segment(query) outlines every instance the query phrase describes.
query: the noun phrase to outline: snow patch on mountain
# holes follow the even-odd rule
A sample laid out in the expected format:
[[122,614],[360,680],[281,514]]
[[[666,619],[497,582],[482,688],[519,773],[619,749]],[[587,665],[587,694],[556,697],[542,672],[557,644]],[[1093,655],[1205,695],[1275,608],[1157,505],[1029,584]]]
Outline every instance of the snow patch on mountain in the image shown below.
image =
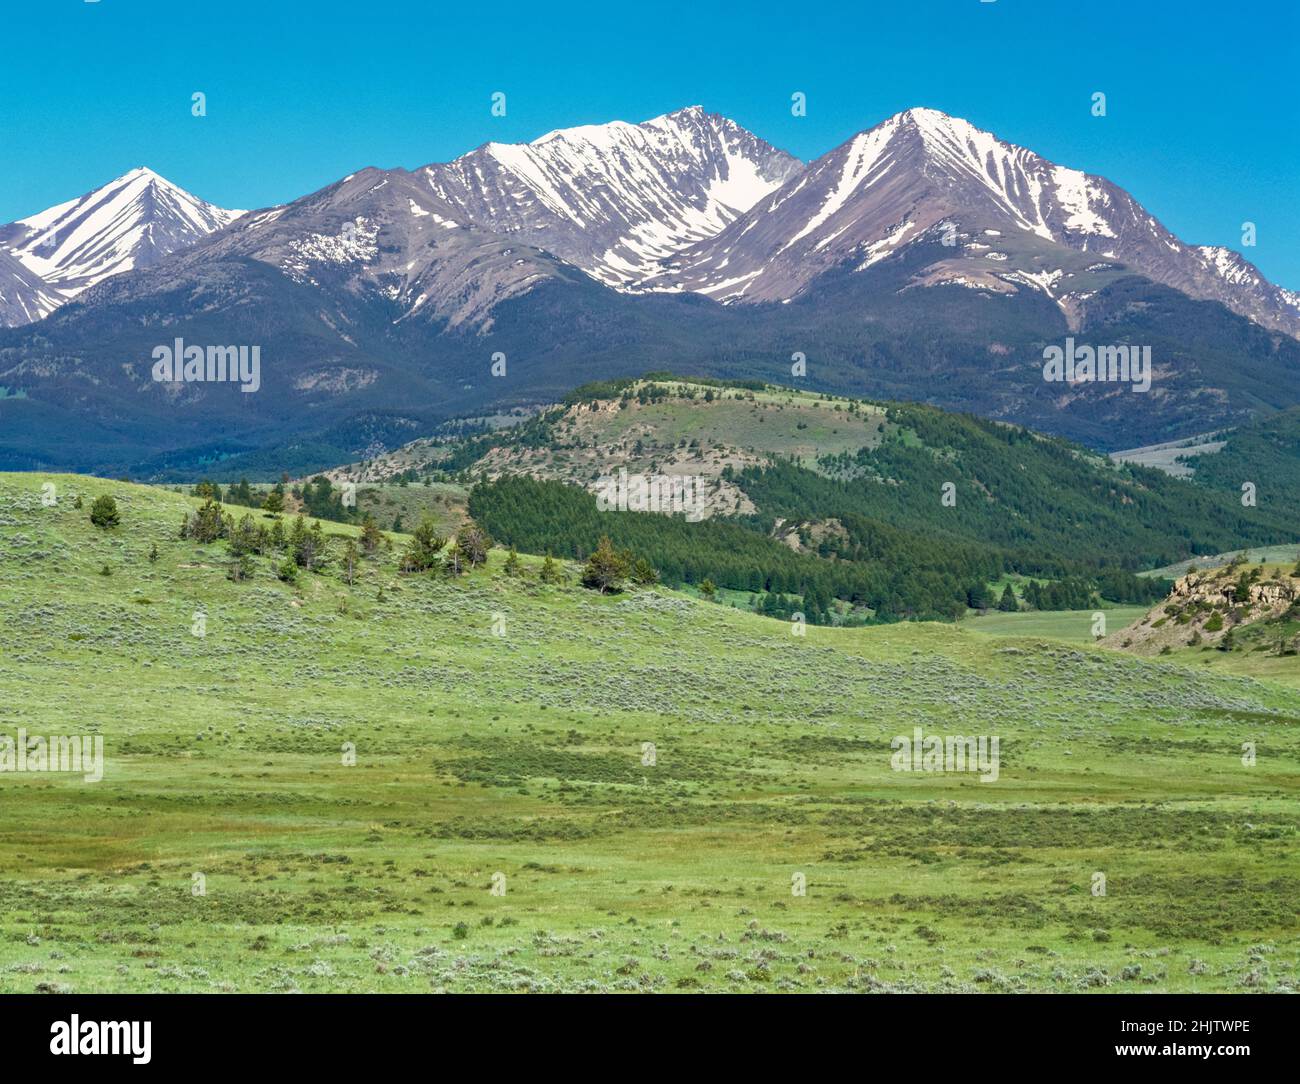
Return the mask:
[[897,126],[897,117],[853,139],[836,182],[817,211],[795,235],[782,247],[783,251],[815,230],[835,214],[863,184],[870,183],[874,171],[879,165]]
[[1103,207],[1108,201],[1104,190],[1091,184],[1087,175],[1077,170],[1057,166],[1051,173],[1055,183],[1057,199],[1066,215],[1064,226],[1069,231],[1114,238],[1116,235],[1103,216],[1092,209],[1094,200]]
[[281,259],[280,266],[296,281],[315,281],[307,275],[311,266],[340,266],[373,261],[378,254],[378,226],[359,215],[354,221],[346,222],[338,234],[313,233],[290,243],[290,254]]
[[490,143],[450,163],[425,167],[423,172],[432,192],[480,227],[517,237],[564,259],[615,288],[630,288],[689,245],[714,236],[745,211],[799,172],[802,164],[731,122],[695,106],[636,124],[621,121],[556,130],[526,144]]

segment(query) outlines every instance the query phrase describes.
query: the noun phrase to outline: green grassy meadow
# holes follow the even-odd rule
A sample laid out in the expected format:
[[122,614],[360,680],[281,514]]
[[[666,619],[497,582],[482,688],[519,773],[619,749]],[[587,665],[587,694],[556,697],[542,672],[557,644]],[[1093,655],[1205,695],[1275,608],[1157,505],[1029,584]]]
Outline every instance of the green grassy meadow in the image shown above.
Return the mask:
[[1001,612],[995,610],[965,618],[961,623],[962,628],[989,635],[1020,637],[1040,637],[1079,643],[1089,643],[1096,639],[1094,632],[1094,613],[1104,613],[1107,631],[1117,631],[1148,612],[1148,606],[1112,605],[1099,611],[1089,610]]
[[1139,574],[1172,578],[1182,577],[1193,567],[1202,570],[1224,566],[1244,553],[1249,557],[1248,564],[1295,564],[1300,561],[1300,544],[1244,547],[1238,550],[1211,556],[1204,556],[1181,561],[1163,568]]
[[[607,596],[538,582],[536,558],[511,579],[497,550],[487,568],[458,579],[398,575],[395,549],[365,563],[351,588],[334,567],[285,585],[262,557],[248,582],[227,580],[225,547],[179,540],[181,518],[199,502],[169,491],[76,476],[0,475],[0,734],[101,734],[106,772],[97,784],[69,774],[0,773],[0,992],[70,991],[1281,991],[1300,987],[1300,688],[1173,662],[1140,659],[1073,641],[1080,615],[1004,615],[1037,621],[805,629],[657,589]],[[924,733],[999,736],[1000,776],[891,770],[891,738]],[[107,532],[90,525],[90,501],[104,492],[117,498],[122,524]],[[1257,763],[1242,765],[1242,743],[1255,742]],[[42,484],[53,483],[57,505],[42,505]]]
[[[723,445],[794,457],[808,457],[854,451],[879,444],[885,411],[875,404],[865,404],[860,413],[849,413],[845,401],[831,401],[812,394],[776,389],[769,391],[725,391],[706,404],[700,399],[691,404],[697,409],[684,409],[680,400],[639,405],[597,419],[604,440],[614,443],[651,431],[659,445],[670,446],[694,440],[707,445]],[[689,388],[700,396],[710,389],[674,380],[674,386]]]

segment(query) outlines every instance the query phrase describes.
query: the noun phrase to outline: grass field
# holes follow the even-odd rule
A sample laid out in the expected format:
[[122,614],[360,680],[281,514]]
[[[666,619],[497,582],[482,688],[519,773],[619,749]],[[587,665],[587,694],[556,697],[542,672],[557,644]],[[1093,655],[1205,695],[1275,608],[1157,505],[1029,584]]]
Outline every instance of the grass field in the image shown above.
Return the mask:
[[[355,511],[358,516],[371,515],[382,530],[390,530],[399,519],[404,529],[412,529],[425,514],[434,519],[442,533],[453,532],[466,519],[467,488],[453,483],[419,481],[405,484],[361,482],[355,490]],[[260,504],[271,487],[265,483],[251,486]],[[168,486],[169,491],[188,493],[191,487]]]
[[1193,566],[1203,570],[1227,565],[1244,551],[1249,555],[1250,563],[1285,563],[1294,564],[1300,561],[1300,544],[1292,544],[1254,547],[1211,556],[1204,556],[1179,562],[1175,564],[1141,574],[1171,578],[1181,577]]
[[1248,652],[1236,651],[1228,653],[1211,650],[1186,648],[1175,652],[1170,658],[1180,664],[1216,672],[1243,676],[1300,687],[1300,664],[1295,656],[1279,656],[1270,652]]
[[[252,580],[228,581],[224,547],[178,540],[177,527],[196,502],[166,491],[73,476],[0,475],[0,734],[102,735],[106,770],[97,784],[69,774],[0,773],[0,991],[1198,990],[1296,990],[1300,877],[1300,689],[1067,643],[1024,624],[1018,640],[940,624],[806,630],[658,590],[604,597],[569,586],[504,576],[501,553],[469,577],[398,576],[395,551],[367,564],[349,589],[334,568],[287,586],[258,558]],[[920,727],[928,734],[998,736],[999,775],[891,770],[891,739]],[[102,532],[88,522],[93,497],[114,494],[122,526]],[[1242,743],[1255,742],[1257,763],[1243,765]]]
[[[808,459],[878,444],[885,416],[882,408],[866,404],[860,413],[849,413],[845,402],[824,401],[815,394],[775,390],[767,392],[726,392],[706,404],[701,398],[693,404],[681,399],[644,405],[633,402],[630,409],[595,419],[603,439],[612,443],[650,429],[660,443],[668,445],[691,441]],[[701,395],[708,389],[695,385],[693,390]],[[671,385],[691,387],[688,383],[675,382]]]
[[1114,631],[1122,628],[1146,613],[1148,608],[1143,606],[1109,606],[1101,611],[1088,610],[1076,611],[1027,611],[1008,613],[994,611],[965,618],[961,623],[960,628],[996,636],[1039,637],[1065,641],[1087,643],[1097,638],[1094,615],[1099,611],[1104,615],[1106,631]]

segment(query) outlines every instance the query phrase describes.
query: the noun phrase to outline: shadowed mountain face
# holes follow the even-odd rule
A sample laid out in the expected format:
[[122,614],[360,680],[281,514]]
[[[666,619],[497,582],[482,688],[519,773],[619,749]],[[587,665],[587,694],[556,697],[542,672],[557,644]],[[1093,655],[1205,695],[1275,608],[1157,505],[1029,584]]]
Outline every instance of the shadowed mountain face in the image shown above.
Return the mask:
[[65,297],[47,283],[36,273],[31,271],[9,252],[0,247],[0,327],[26,324],[43,318],[64,302]]
[[[1283,331],[1294,325],[1294,297],[1268,284],[1239,257],[1181,245],[1115,185],[1053,164],[932,110],[901,113],[806,167],[726,120],[692,108],[637,125],[617,123],[552,133],[524,146],[489,144],[454,162],[410,171],[366,169],[288,205],[247,213],[167,254],[141,245],[160,231],[125,231],[134,271],[111,275],[106,250],[81,240],[70,204],[27,221],[19,241],[30,249],[51,232],[76,301],[37,324],[0,333],[0,465],[126,472],[142,477],[283,459],[308,470],[409,441],[448,417],[551,398],[584,381],[657,369],[789,381],[795,354],[806,358],[808,386],[884,398],[916,399],[1023,423],[1110,450],[1228,426],[1299,401],[1300,343]],[[1042,351],[1070,336],[1082,342],[1150,345],[1154,384],[1147,395],[1116,384],[1045,384]],[[153,351],[178,339],[191,346],[258,346],[262,371],[255,395],[231,383],[153,379]],[[152,180],[127,204],[173,207],[166,220],[206,227]],[[0,305],[40,308],[40,280],[6,292],[0,264]]]

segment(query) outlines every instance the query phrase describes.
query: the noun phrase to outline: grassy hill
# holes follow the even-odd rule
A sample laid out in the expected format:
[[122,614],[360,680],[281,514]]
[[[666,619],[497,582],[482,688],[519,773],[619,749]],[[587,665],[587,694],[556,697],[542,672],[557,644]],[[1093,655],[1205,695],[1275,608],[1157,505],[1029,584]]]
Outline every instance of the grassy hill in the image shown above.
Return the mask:
[[[521,473],[588,486],[622,466],[631,473],[702,474],[741,491],[744,503],[766,516],[809,518],[857,514],[966,542],[1024,551],[1070,545],[1086,560],[1132,553],[1138,559],[1178,549],[1204,553],[1223,539],[1266,544],[1300,535],[1300,513],[1275,503],[1269,510],[1247,509],[1234,498],[1174,479],[1159,471],[1112,463],[1078,446],[1010,426],[914,404],[891,404],[817,394],[773,386],[729,387],[669,378],[605,383],[572,393],[566,406],[540,415],[525,425],[474,438],[448,454],[455,466],[477,477]],[[940,500],[944,483],[954,486],[951,503]]]
[[[663,376],[590,385],[522,424],[436,448],[425,445],[424,471],[463,480],[490,480],[471,496],[471,509],[499,537],[522,548],[581,557],[585,538],[603,533],[651,558],[673,586],[694,585],[706,578],[731,592],[749,592],[756,607],[763,592],[807,598],[809,588],[837,599],[845,620],[960,617],[1008,576],[1054,586],[1045,596],[1017,591],[1021,604],[1050,610],[1092,608],[1103,602],[1146,605],[1163,593],[1132,574],[1233,547],[1291,544],[1300,536],[1300,510],[1274,502],[1268,508],[1243,506],[1237,496],[1144,467],[1114,463],[1077,445],[1012,426],[914,404],[873,403],[760,384],[738,385]],[[623,470],[630,476],[696,479],[704,496],[703,519],[733,521],[745,534],[708,526],[638,522],[646,517],[598,513],[595,501],[504,482],[523,476],[595,491]],[[788,550],[808,559],[792,563]]]
[[1148,612],[1147,607],[1131,606],[1119,606],[1096,610],[1027,611],[1011,613],[991,612],[971,616],[962,621],[962,628],[994,636],[1011,637],[1038,637],[1080,643],[1091,643],[1099,639],[1096,633],[1096,612],[1104,614],[1107,629],[1123,628]]
[[1290,563],[1300,563],[1300,545],[1292,544],[1243,549],[1184,560],[1143,574],[1164,578],[1179,579],[1188,572],[1216,568],[1243,561],[1249,564],[1260,563],[1284,565]]
[[[505,575],[500,551],[467,577],[398,574],[399,537],[346,584],[337,561],[288,585],[261,556],[244,582],[227,579],[227,545],[179,539],[179,524],[199,502],[171,492],[81,476],[0,475],[0,734],[102,735],[107,759],[101,783],[66,774],[0,773],[0,991],[810,990],[1296,990],[1297,897],[1300,892],[1300,690],[1047,639],[1009,640],[932,624],[805,630],[658,589],[608,596],[538,581],[533,557],[518,578]],[[891,738],[924,732],[1000,737],[1000,776],[891,770]],[[102,531],[88,519],[95,497],[114,495],[122,523]],[[1241,764],[1244,741],[1258,743],[1255,767]]]
[[1172,656],[1187,661],[1300,685],[1300,564],[1247,561],[1241,554],[1227,565],[1189,570],[1180,577],[1168,599],[1109,636],[1107,643],[1138,654]]

